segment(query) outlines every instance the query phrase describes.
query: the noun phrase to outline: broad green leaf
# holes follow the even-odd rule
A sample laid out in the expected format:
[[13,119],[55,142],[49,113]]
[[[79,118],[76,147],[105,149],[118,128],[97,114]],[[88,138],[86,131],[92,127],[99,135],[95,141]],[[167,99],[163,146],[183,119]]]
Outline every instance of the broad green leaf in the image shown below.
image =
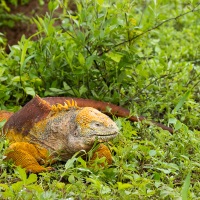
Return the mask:
[[26,182],[27,186],[28,185],[37,181],[37,175],[35,174],[30,174]]
[[118,63],[119,63],[121,59],[121,58],[124,56],[118,53],[109,52],[111,53],[107,53],[106,56],[110,58],[114,61]]
[[77,161],[81,163],[82,166],[86,168],[87,167],[85,159],[84,161],[83,158],[79,157],[78,157]]
[[156,151],[154,150],[150,150],[149,153],[150,156],[152,157],[156,155]]
[[44,191],[44,190],[40,185],[34,184],[30,184],[32,185],[28,185],[26,186],[27,190],[34,191],[35,193],[35,191],[39,193],[45,192]]
[[74,166],[74,162],[78,159],[77,158],[76,156],[80,153],[78,152],[74,154],[73,157],[66,162],[65,167],[66,170]]
[[128,188],[132,188],[134,186],[128,183],[117,182],[118,188],[118,190],[123,190]]
[[86,87],[83,85],[82,85],[79,90],[80,95],[81,95],[87,92],[87,87]]
[[90,69],[92,65],[94,60],[96,59],[94,58],[98,58],[97,57],[93,55],[88,57],[87,56],[85,64],[88,70]]
[[169,118],[168,123],[171,124],[175,124],[177,121],[177,119],[175,118]]
[[24,81],[28,80],[28,78],[24,76],[21,76],[21,79],[20,76],[14,76],[12,79],[13,82],[17,82]]
[[[15,192],[19,192],[19,191],[23,190],[24,186],[26,183],[23,181],[19,181],[17,182],[12,184],[11,188],[12,186],[12,188]],[[25,181],[26,181],[26,180],[25,179]]]
[[34,97],[36,94],[34,89],[30,87],[25,87],[24,90],[26,93],[26,94],[30,95]]
[[75,183],[75,178],[73,174],[72,174],[68,177],[68,181],[71,183]]
[[178,120],[177,120],[174,126],[175,128],[175,130],[179,130],[182,126],[183,124]]
[[64,89],[67,90],[71,90],[71,87],[65,82],[63,82]]
[[75,157],[70,159],[66,162],[65,167],[66,170],[72,167],[73,167],[74,161],[75,163],[76,159]]

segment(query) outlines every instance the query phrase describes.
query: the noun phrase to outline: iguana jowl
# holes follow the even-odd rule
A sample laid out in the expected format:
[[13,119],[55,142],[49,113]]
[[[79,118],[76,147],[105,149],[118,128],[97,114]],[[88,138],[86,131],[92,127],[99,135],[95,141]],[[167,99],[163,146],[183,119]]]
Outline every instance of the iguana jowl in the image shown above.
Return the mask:
[[[20,165],[28,171],[36,173],[48,170],[51,170],[51,167],[43,167],[42,164],[48,165],[53,159],[59,156],[64,161],[65,161],[72,157],[74,153],[82,150],[89,151],[97,140],[101,142],[107,141],[115,137],[119,132],[117,125],[108,116],[93,108],[89,107],[79,107],[73,102],[68,102],[63,105],[59,104],[55,105],[51,105],[46,101],[37,96],[36,96],[19,111],[10,117],[4,127],[3,133],[10,142],[9,152],[7,154],[7,159],[12,159],[16,165]],[[111,161],[111,156],[109,150],[105,145],[101,144],[99,150],[96,150],[100,157],[106,156],[108,164]]]

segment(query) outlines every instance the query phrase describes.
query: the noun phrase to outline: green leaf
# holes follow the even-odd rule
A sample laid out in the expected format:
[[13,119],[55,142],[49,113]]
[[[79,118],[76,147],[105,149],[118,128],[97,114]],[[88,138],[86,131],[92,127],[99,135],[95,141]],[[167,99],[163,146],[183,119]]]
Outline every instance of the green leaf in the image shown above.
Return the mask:
[[186,177],[186,178],[182,187],[181,194],[182,200],[188,200],[188,196],[190,183],[191,173],[189,172]]
[[32,184],[31,185],[27,185],[26,188],[31,191],[35,191],[39,193],[45,192],[44,191],[44,190],[40,185]]
[[172,112],[172,114],[176,113],[183,105],[184,103],[187,99],[190,94],[190,91],[187,91],[182,97],[179,101],[178,103]]
[[0,188],[2,188],[6,190],[10,187],[6,184],[0,184]]
[[149,153],[150,156],[152,157],[156,155],[156,151],[154,150],[150,150]]
[[93,55],[88,57],[87,56],[85,64],[88,70],[90,69],[93,63],[93,61],[98,57]]
[[85,169],[87,166],[86,161],[81,158],[83,157],[78,157],[77,161],[81,163],[81,164]]
[[4,120],[0,122],[0,129],[3,127],[6,122],[6,120]]
[[168,123],[171,124],[176,124],[177,120],[176,118],[169,118]]
[[101,6],[104,2],[104,0],[97,0],[98,4]]
[[73,174],[72,174],[68,177],[68,181],[71,183],[75,183],[75,178]]
[[25,41],[22,47],[21,57],[20,62],[20,67],[22,70],[22,68],[24,64],[25,58],[29,43],[29,40],[25,40],[25,39],[23,40]]
[[66,91],[56,88],[50,88],[48,89],[54,93],[59,94],[64,94],[65,92]]
[[28,185],[37,181],[37,175],[35,174],[30,174],[30,175],[27,180],[26,183]]
[[24,168],[18,167],[17,166],[16,170],[19,175],[17,176],[24,182],[22,183],[26,184],[27,176]]
[[34,89],[30,87],[25,87],[24,90],[26,93],[26,94],[30,95],[34,97],[36,94]]
[[59,189],[63,189],[65,187],[65,183],[61,182],[57,181],[59,182],[56,182],[56,187]]
[[5,67],[0,67],[0,77],[1,77],[6,69]]
[[87,92],[88,88],[87,90],[87,87],[83,86],[85,85],[82,85],[79,90],[80,95],[81,95]]
[[119,63],[121,59],[121,58],[124,56],[118,53],[109,52],[111,53],[107,53],[106,56],[110,58],[114,61],[118,63]]
[[26,183],[25,184],[26,179],[25,181],[19,181],[15,183],[12,184],[12,188],[15,192],[19,192],[19,191],[23,190],[24,186]]
[[117,182],[118,188],[118,190],[123,190],[128,188],[132,188],[134,186],[128,183]]
[[177,120],[174,126],[175,128],[175,130],[179,130],[182,126],[183,124],[178,120]]
[[85,60],[84,56],[80,53],[79,52],[78,57],[79,63],[83,66],[85,64]]
[[71,87],[65,82],[63,82],[64,89],[67,90],[71,90]]
[[74,162],[78,159],[77,158],[76,156],[80,153],[78,152],[74,154],[73,157],[66,162],[65,167],[66,170],[74,166]]
[[59,5],[57,1],[53,1],[51,0],[48,4],[48,8],[50,12],[52,12],[57,9]]

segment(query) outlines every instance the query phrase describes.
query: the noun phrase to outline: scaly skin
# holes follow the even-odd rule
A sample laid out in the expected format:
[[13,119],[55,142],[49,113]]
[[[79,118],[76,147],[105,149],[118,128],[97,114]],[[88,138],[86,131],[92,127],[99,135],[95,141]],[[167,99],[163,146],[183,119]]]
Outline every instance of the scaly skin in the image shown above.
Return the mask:
[[[114,122],[109,117],[95,109],[90,107],[79,108],[73,103],[68,102],[64,105],[51,105],[37,96],[27,104],[19,111],[10,117],[4,127],[3,132],[4,134],[11,144],[8,150],[6,159],[12,159],[16,165],[20,165],[28,171],[35,173],[51,170],[53,168],[40,166],[43,165],[47,165],[51,162],[54,162],[59,156],[61,160],[65,161],[72,157],[77,152],[82,150],[89,151],[97,140],[101,142],[107,141],[115,137],[118,133],[118,128]],[[105,156],[109,165],[111,162],[111,155],[108,149],[105,145],[101,144],[95,155],[99,154],[98,157]]]

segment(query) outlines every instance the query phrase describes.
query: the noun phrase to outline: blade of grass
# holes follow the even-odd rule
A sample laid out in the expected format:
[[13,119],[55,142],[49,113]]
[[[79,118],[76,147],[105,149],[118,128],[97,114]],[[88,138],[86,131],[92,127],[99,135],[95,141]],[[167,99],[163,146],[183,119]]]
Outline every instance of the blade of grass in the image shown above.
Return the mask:
[[182,107],[184,103],[187,99],[190,94],[190,91],[187,91],[182,97],[179,101],[178,103],[172,112],[172,114],[174,114]]
[[182,187],[181,194],[182,200],[187,200],[188,198],[189,189],[190,183],[191,173],[189,172],[185,179],[185,180]]

